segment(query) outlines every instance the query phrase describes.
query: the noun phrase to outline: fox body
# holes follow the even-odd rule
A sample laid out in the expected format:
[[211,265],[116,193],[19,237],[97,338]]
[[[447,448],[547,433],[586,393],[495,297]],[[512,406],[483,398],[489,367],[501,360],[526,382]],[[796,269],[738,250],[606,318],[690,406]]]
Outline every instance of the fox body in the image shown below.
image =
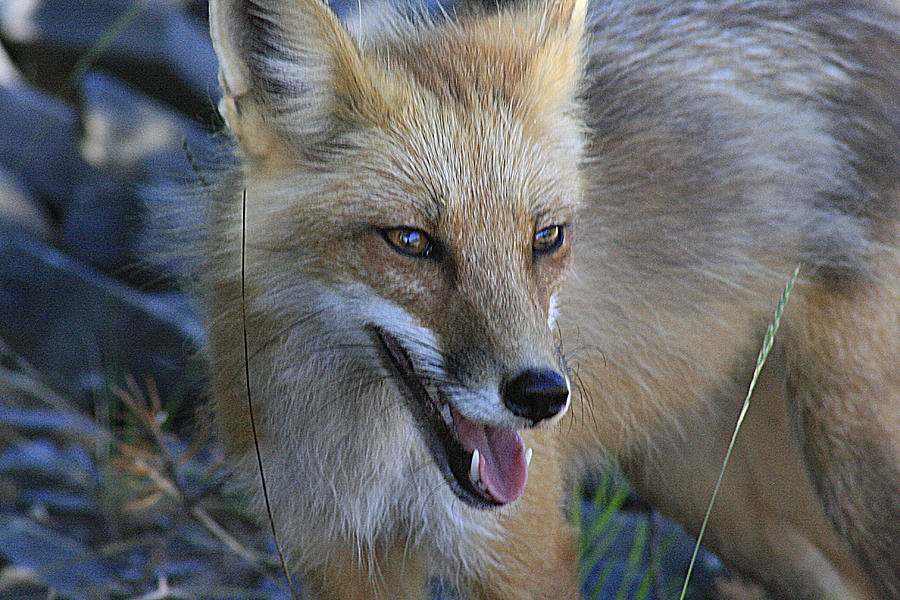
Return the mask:
[[425,598],[429,578],[439,577],[480,599],[577,598],[575,535],[564,517],[565,484],[583,465],[616,456],[638,489],[692,530],[698,529],[776,299],[797,264],[801,272],[712,515],[707,541],[733,566],[784,598],[900,598],[900,282],[896,212],[900,191],[900,22],[888,6],[859,2],[769,0],[675,3],[653,0],[546,0],[491,9],[471,7],[445,19],[391,15],[378,26],[343,25],[319,0],[212,0],[211,22],[224,94],[220,109],[237,144],[241,162],[218,188],[205,241],[201,294],[209,309],[212,397],[227,449],[258,505],[262,505],[245,389],[245,363],[274,521],[292,565],[320,598]]

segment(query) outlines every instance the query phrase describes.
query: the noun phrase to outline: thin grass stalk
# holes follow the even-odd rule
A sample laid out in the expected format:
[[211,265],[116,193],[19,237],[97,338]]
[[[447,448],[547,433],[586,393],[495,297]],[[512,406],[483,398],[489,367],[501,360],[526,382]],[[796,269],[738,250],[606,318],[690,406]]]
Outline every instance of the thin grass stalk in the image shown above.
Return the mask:
[[249,368],[249,361],[248,338],[246,323],[245,278],[246,230],[246,188],[242,192],[241,263],[241,280],[240,284],[241,296],[241,323],[243,339],[243,351],[245,374],[246,394],[249,412],[249,417],[260,479],[266,511],[277,552],[294,600],[300,600],[296,590],[281,547],[279,542],[267,487],[264,468],[258,441],[257,430],[252,401]]
[[678,600],[684,600],[702,540],[707,526],[711,511],[717,496],[727,466],[739,432],[750,406],[750,398],[755,388],[759,376],[774,342],[775,335],[780,325],[781,318],[798,275],[800,267],[799,265],[793,273],[783,291],[772,320],[767,328],[762,347],[758,355],[756,366],[750,383],[729,444],[701,525],[680,595]]

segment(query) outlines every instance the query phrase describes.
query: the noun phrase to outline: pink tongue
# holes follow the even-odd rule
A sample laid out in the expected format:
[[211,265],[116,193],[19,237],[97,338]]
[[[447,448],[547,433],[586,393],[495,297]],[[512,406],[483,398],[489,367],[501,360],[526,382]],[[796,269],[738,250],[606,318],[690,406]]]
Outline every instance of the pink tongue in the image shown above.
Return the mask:
[[524,444],[516,430],[491,427],[468,420],[456,411],[452,410],[458,438],[465,449],[471,452],[477,449],[481,457],[479,468],[480,477],[488,492],[495,501],[502,504],[510,503],[518,499],[524,490],[528,474]]

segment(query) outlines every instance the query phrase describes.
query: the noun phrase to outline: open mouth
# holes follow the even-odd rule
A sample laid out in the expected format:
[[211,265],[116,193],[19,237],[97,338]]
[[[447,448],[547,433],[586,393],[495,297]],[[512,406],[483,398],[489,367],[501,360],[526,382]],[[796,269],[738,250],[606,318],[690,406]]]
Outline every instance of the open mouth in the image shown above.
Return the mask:
[[433,397],[428,391],[423,381],[417,374],[407,352],[397,339],[374,325],[367,328],[382,351],[387,366],[399,381],[402,392],[436,464],[453,491],[461,500],[475,507],[486,508],[514,502],[522,493],[526,484],[531,451],[526,451],[522,440],[516,429],[500,428],[473,421],[460,414],[446,399]]

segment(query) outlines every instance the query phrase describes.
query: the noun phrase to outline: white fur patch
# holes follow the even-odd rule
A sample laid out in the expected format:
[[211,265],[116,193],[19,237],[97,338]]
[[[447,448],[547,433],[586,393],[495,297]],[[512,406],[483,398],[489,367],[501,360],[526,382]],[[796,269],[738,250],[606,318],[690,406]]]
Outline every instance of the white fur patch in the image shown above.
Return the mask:
[[[497,534],[496,513],[474,510],[458,500],[444,481],[394,384],[384,381],[380,355],[365,326],[373,323],[403,342],[419,369],[436,369],[443,363],[435,336],[394,303],[381,298],[363,285],[322,288],[308,283],[286,301],[297,325],[250,363],[257,366],[252,378],[259,397],[269,402],[260,406],[264,462],[276,525],[285,547],[291,549],[291,560],[301,571],[322,564],[330,553],[343,556],[352,547],[363,562],[371,562],[373,549],[390,546],[417,550],[434,559],[433,575],[444,577],[486,567],[470,562],[484,556],[473,545]],[[245,482],[255,487],[258,477],[252,452],[245,455],[241,471]]]
[[558,292],[552,294],[549,299],[548,324],[551,330],[555,329],[556,323],[559,316],[559,301]]

